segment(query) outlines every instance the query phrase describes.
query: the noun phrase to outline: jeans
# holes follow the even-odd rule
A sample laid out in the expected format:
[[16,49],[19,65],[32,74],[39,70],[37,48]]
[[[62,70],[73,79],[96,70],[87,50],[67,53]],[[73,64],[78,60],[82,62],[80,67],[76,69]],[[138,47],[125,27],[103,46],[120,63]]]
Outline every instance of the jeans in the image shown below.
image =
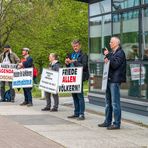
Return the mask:
[[32,89],[33,88],[23,88],[25,100],[26,103],[31,103],[32,105],[32,91],[31,93]]
[[106,106],[105,107],[105,115],[106,117],[105,122],[107,125],[111,125],[112,121],[112,111],[114,116],[114,120],[113,124],[118,127],[120,127],[121,121],[121,114],[120,99],[120,83],[112,83],[108,82],[107,87],[105,101]]
[[[4,100],[5,90],[5,86],[6,82],[5,81],[1,81],[1,99]],[[12,82],[8,82],[8,84],[10,88],[11,97],[11,101],[14,101],[15,96],[15,92],[13,88],[12,87]]]
[[72,93],[72,95],[74,103],[74,115],[79,116],[81,115],[84,116],[85,106],[85,104],[83,92],[83,83],[82,85],[82,89],[81,93]]

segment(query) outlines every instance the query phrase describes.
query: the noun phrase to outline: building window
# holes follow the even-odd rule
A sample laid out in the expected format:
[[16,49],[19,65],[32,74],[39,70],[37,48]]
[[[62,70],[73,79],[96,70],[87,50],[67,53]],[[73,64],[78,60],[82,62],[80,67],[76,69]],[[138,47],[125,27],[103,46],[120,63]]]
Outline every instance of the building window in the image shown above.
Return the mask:
[[115,14],[113,16],[113,35],[119,36],[121,40],[123,49],[124,49],[126,56],[128,60],[135,60],[139,59],[139,51],[138,46],[139,48],[138,41],[138,24],[139,18],[138,20],[139,11],[135,10],[130,12]]
[[143,0],[145,1],[142,0],[142,3],[143,1],[145,5],[146,4],[148,3],[148,0]]
[[113,6],[112,4],[113,10],[114,11],[127,8],[137,6],[139,5],[139,0],[121,0],[123,1],[119,0],[113,0]]
[[[90,15],[89,19],[90,29],[89,43],[90,55],[90,92],[95,92],[93,93],[101,92],[102,81],[103,67],[104,63],[103,48],[106,47],[110,50],[109,44],[111,36],[117,36],[121,39],[122,47],[125,52],[127,59],[128,59],[127,64],[127,82],[121,85],[121,95],[125,97],[136,99],[148,99],[148,24],[148,6],[147,8],[148,0],[107,0],[101,1],[96,3],[90,4]],[[112,12],[111,8],[112,6]]]
[[142,12],[142,21],[143,31],[142,35],[143,47],[144,50],[142,51],[144,51],[142,55],[143,55],[143,59],[146,60],[148,60],[148,24],[147,26],[148,22],[148,7],[147,9],[143,9]]
[[111,12],[111,0],[105,0],[97,3],[91,4],[89,6],[89,12],[90,12],[89,16],[93,16],[102,14],[106,13]]

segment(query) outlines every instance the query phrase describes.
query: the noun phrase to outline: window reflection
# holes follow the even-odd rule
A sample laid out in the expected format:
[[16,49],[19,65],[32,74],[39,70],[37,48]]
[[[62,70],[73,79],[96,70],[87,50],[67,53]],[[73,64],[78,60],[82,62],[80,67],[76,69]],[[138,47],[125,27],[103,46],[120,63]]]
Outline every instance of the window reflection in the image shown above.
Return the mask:
[[93,61],[102,62],[104,58],[102,48],[107,47],[108,47],[108,43],[107,43],[109,40],[108,36],[109,38],[111,34],[111,14],[107,15],[104,15],[99,17],[91,18],[90,21],[90,59]]
[[125,52],[126,56],[128,60],[135,60],[139,59],[139,51],[140,53],[138,42],[138,19],[139,11],[132,11],[125,13],[121,13],[113,15],[113,34],[119,36],[122,42],[122,46]]
[[90,66],[90,91],[95,92],[101,91],[102,80],[103,68],[103,63],[91,63]]
[[123,1],[119,0],[113,0],[113,11],[117,11],[118,10],[127,8],[132,7],[139,5],[139,0],[121,0]]
[[148,0],[144,0],[144,3],[148,3]]
[[143,59],[146,60],[147,60],[148,52],[148,24],[147,26],[148,22],[148,9],[144,9],[142,12],[144,13],[142,20],[143,18],[143,35],[142,33],[143,37],[142,35],[143,43]]
[[90,9],[89,13],[90,11],[90,16],[93,16],[101,14],[107,13],[111,11],[111,0],[103,0],[103,1],[92,4],[89,5],[89,11]]

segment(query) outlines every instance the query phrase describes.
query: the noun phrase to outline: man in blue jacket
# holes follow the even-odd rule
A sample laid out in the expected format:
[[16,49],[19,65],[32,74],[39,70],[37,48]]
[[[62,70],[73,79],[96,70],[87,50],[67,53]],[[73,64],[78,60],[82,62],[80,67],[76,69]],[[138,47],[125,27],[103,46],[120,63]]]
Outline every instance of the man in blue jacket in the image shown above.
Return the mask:
[[[108,53],[110,52],[106,49],[104,52],[105,58],[104,57],[104,62],[106,63],[110,61],[110,64],[108,78],[108,82],[106,91],[105,104],[106,105],[105,110],[105,120],[102,124],[98,124],[99,127],[107,127],[108,130],[120,129],[121,121],[121,115],[120,96],[120,87],[121,83],[126,81],[126,59],[125,54],[120,45],[120,39],[117,37],[112,37],[110,41],[110,46],[112,50],[112,52]],[[114,116],[114,121],[112,125],[112,112]]]
[[[22,51],[22,56],[25,58],[21,60],[21,63],[19,63],[18,68],[29,68],[33,67],[33,60],[31,56],[29,54],[29,48],[23,48]],[[19,105],[27,105],[28,107],[33,106],[32,99],[32,87],[27,87],[29,88],[23,88],[24,94],[25,99],[24,102],[23,102]]]
[[[84,54],[81,49],[81,45],[79,40],[75,40],[71,43],[73,50],[73,52],[66,57],[65,62],[66,66],[69,67],[83,67],[83,76],[82,81],[88,80],[89,75],[88,68],[88,58],[87,54]],[[84,111],[85,113],[85,104],[83,92],[83,81],[82,84],[82,89],[80,93],[72,93],[72,95],[74,103],[74,114],[70,116],[67,117],[69,118],[77,118],[79,120],[84,120],[85,118]]]

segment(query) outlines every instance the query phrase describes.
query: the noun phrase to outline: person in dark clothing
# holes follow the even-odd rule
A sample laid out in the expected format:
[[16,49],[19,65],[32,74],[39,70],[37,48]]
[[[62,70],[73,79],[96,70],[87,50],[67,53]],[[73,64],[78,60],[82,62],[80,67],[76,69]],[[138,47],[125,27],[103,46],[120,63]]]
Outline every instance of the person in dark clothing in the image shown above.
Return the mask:
[[[105,59],[104,57],[104,62],[106,63],[110,61],[110,65],[109,70],[107,87],[106,91],[105,102],[105,120],[102,124],[98,124],[99,127],[107,127],[108,130],[120,129],[121,121],[121,115],[120,96],[120,86],[122,82],[126,82],[126,59],[125,54],[120,45],[120,41],[118,37],[112,37],[110,41],[110,46],[112,50],[111,54],[107,49],[104,51]],[[114,121],[112,125],[112,112],[114,116]]]
[[[13,52],[12,51],[10,46],[9,45],[5,45],[4,47],[4,51],[0,56],[0,63],[5,64],[17,64],[21,61],[20,60],[17,55]],[[5,87],[6,81],[1,81],[1,100],[0,100],[1,102],[5,100],[4,98],[5,92]],[[8,84],[10,88],[11,98],[11,102],[14,102],[15,94],[15,92],[13,88],[12,87],[12,82],[8,82]]]
[[[21,62],[20,64],[19,62],[18,68],[32,68],[33,66],[33,60],[31,56],[29,54],[29,48],[23,48],[22,50],[22,54],[24,58]],[[23,102],[19,105],[27,105],[28,107],[33,106],[32,99],[32,87],[28,87],[30,88],[23,88],[24,94],[24,98],[25,98],[24,102]]]
[[65,62],[66,66],[69,67],[83,67],[83,77],[82,88],[81,93],[72,93],[72,95],[74,103],[74,114],[70,116],[67,117],[69,118],[78,118],[78,120],[84,120],[85,118],[84,111],[85,113],[85,104],[83,92],[83,83],[86,79],[87,81],[89,77],[88,64],[88,58],[87,54],[84,54],[81,49],[81,45],[79,40],[74,40],[72,43],[73,51],[74,49],[73,53],[68,55],[68,57],[66,57]]
[[[45,92],[45,96],[47,103],[45,108],[41,109],[43,111],[52,111],[53,112],[58,111],[59,99],[59,98],[58,94],[52,94],[54,101],[54,105],[52,109],[51,108],[51,93],[47,92]],[[52,52],[49,56],[49,60],[51,63],[51,69],[50,67],[48,68],[55,71],[59,71],[60,65],[60,63],[59,63],[57,54],[53,53]]]

